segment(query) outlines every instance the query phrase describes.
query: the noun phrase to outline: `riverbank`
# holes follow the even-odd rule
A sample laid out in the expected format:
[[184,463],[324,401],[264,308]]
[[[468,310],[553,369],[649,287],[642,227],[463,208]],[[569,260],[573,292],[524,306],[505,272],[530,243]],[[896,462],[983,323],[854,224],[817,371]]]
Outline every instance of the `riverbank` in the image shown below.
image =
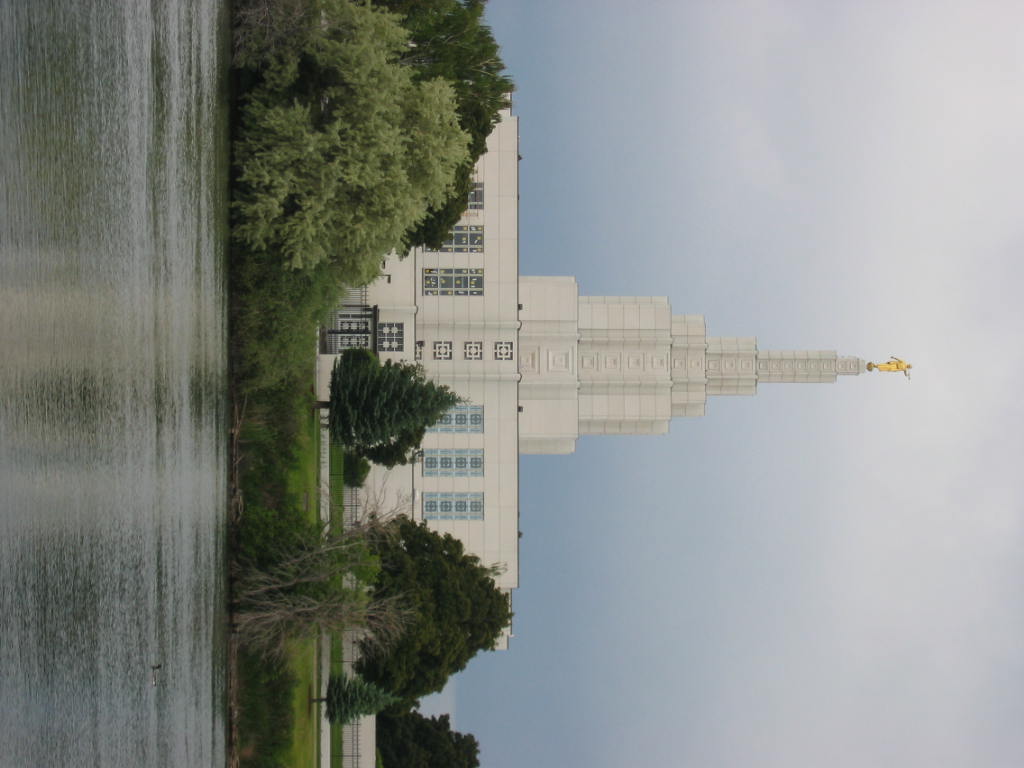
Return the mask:
[[[230,531],[232,576],[261,555],[261,547],[271,548],[275,537],[286,533],[291,520],[297,527],[319,524],[318,491],[319,423],[311,411],[312,397],[308,388],[295,386],[290,393],[278,392],[270,399],[256,394],[239,398],[234,405],[231,435]],[[318,689],[316,639],[294,640],[281,658],[259,659],[260,653],[247,650],[237,632],[232,632],[229,651],[229,766],[244,766],[246,756],[277,754],[289,765],[298,768],[315,765],[319,707],[307,704]],[[229,588],[234,602],[234,577]],[[264,517],[274,515],[269,527]],[[248,519],[251,511],[258,519]],[[238,623],[232,615],[232,628]]]

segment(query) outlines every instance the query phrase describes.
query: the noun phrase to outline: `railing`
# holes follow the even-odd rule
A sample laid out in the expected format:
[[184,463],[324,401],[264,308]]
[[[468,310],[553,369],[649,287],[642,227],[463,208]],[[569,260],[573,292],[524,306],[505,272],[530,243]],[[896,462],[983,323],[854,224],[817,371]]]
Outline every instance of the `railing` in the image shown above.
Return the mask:
[[[321,415],[322,436],[321,477],[328,479],[327,488],[321,487],[322,504],[325,495],[329,506],[328,520],[334,525],[341,524],[344,528],[354,524],[360,519],[362,506],[358,489],[344,487],[340,461],[341,447],[330,444],[330,438],[326,428],[326,410]],[[341,726],[341,745],[332,737],[329,765],[333,768],[360,768],[361,764],[373,764],[375,759],[375,739],[363,738],[365,732],[359,727],[375,729],[375,717],[369,716],[354,723]],[[331,643],[340,645],[341,669],[335,667],[331,673],[336,674],[340,671],[349,677],[355,674],[354,666],[359,655],[356,631],[343,632],[341,639]],[[324,472],[324,463],[328,466]]]
[[343,509],[343,525],[347,527],[355,524],[360,520],[361,512],[361,503],[358,489],[345,487],[343,493],[343,497],[342,501]]
[[340,299],[327,326],[321,328],[319,336],[319,353],[324,354],[336,354],[347,348],[357,348],[361,347],[375,349],[377,336],[378,312],[377,307],[369,305],[367,287],[347,289]]
[[359,306],[368,304],[368,290],[366,286],[355,288],[348,289],[339,302],[339,306]]

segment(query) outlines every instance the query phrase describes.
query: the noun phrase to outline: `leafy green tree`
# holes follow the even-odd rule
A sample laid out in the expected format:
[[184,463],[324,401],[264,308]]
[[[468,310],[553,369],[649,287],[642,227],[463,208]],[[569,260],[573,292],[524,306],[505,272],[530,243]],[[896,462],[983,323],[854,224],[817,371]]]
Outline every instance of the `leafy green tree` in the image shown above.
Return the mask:
[[465,734],[452,730],[448,714],[427,718],[415,710],[399,715],[384,713],[378,716],[376,723],[377,745],[381,755],[384,768],[479,768],[479,743],[472,734]]
[[312,702],[326,702],[326,716],[329,721],[336,724],[347,724],[362,716],[374,714],[399,701],[396,697],[357,676],[351,677],[344,675],[330,675],[326,697],[310,699]]
[[235,146],[236,175],[233,236],[244,249],[272,254],[288,269],[310,270],[325,262],[338,267],[337,277],[348,284],[364,284],[377,275],[380,256],[402,246],[404,233],[423,219],[428,208],[445,202],[452,187],[455,170],[468,161],[468,136],[458,125],[456,94],[450,84],[439,78],[413,78],[414,70],[399,60],[408,47],[408,35],[392,15],[346,0],[312,0],[297,13],[293,1],[263,2],[270,10],[272,29],[276,12],[284,16],[290,34],[241,34],[236,60],[251,86],[242,103],[240,137]]
[[382,365],[373,357],[362,351],[353,350],[342,353],[332,372],[329,407],[332,438],[375,462],[391,466],[397,463],[406,463],[409,455],[421,442],[426,427],[437,422],[445,412],[461,400],[448,388],[427,379],[421,366],[413,364],[388,361]]
[[453,186],[443,202],[432,204],[429,215],[406,234],[406,242],[410,247],[416,245],[439,246],[467,207],[473,168],[476,161],[486,150],[486,140],[499,120],[499,112],[509,105],[508,95],[515,86],[506,73],[496,40],[483,19],[486,0],[375,0],[375,4],[401,15],[405,26],[410,32],[411,45],[403,52],[402,62],[413,67],[419,79],[443,78],[453,85],[456,94],[459,126],[470,136],[469,157],[457,170]]
[[401,516],[384,527],[391,535],[379,537],[372,545],[380,558],[380,571],[373,589],[376,599],[402,599],[412,615],[403,635],[385,651],[367,652],[358,668],[364,677],[403,698],[406,705],[422,696],[441,689],[450,675],[462,670],[479,650],[490,650],[511,618],[510,602],[493,580],[493,570],[482,565],[478,557],[466,553],[461,542],[447,534],[442,535]]

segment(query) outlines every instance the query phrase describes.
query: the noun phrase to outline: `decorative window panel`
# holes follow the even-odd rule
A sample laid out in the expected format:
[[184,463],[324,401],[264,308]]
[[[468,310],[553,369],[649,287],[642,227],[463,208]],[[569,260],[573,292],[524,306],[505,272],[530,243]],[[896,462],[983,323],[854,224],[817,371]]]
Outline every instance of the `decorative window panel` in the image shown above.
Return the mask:
[[424,492],[423,497],[423,519],[428,520],[483,520],[484,512],[484,494],[480,492]]
[[[482,253],[484,249],[484,227],[480,225],[457,225],[451,230],[450,235],[435,252],[456,253]],[[481,186],[481,209],[482,207],[482,184]]]
[[370,334],[335,334],[329,333],[327,336],[327,353],[332,354],[337,354],[349,348],[370,348]]
[[349,348],[368,348],[372,346],[373,322],[372,310],[352,308],[335,311],[330,324],[326,330],[326,344],[328,353],[335,354]]
[[467,268],[423,268],[423,295],[456,296],[481,296],[484,292],[484,270],[480,268],[471,269]]
[[452,341],[433,341],[433,358],[436,360],[452,360]]
[[483,348],[483,343],[479,341],[468,341],[464,343],[464,358],[467,360],[482,360]]
[[494,343],[494,358],[497,360],[513,360],[513,342],[509,341],[499,341]]
[[445,414],[441,418],[437,423],[427,429],[428,432],[464,433],[482,433],[484,429],[484,410],[482,405],[469,405],[461,404],[455,406]]
[[377,341],[378,350],[386,352],[400,352],[404,351],[404,323],[383,322],[378,324]]
[[424,451],[423,464],[423,475],[430,477],[478,477],[484,475],[484,464],[483,449],[428,449]]
[[482,210],[484,207],[484,186],[483,182],[474,182],[469,194],[468,207],[469,210]]

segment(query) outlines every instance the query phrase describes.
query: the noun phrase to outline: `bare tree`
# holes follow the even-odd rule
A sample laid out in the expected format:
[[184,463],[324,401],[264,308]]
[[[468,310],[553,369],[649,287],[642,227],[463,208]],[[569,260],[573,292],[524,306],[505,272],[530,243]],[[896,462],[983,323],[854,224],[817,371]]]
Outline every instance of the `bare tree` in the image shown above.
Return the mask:
[[250,563],[237,563],[234,567],[234,628],[243,644],[268,656],[282,656],[289,640],[315,636],[320,633],[339,633],[356,630],[363,642],[384,648],[395,642],[410,619],[401,597],[374,599],[354,574],[375,572],[376,560],[368,546],[373,537],[390,535],[383,526],[372,520],[360,520],[339,531],[316,530],[277,542],[269,566],[259,567]]

